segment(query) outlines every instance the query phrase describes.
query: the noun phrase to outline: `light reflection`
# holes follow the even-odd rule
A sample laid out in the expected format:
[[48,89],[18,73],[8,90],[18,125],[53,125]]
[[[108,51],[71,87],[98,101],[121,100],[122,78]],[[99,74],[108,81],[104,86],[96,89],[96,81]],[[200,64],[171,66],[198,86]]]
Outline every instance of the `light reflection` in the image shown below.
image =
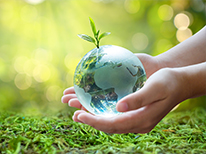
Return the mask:
[[44,82],[48,80],[50,78],[51,74],[50,68],[48,66],[41,64],[39,65],[37,65],[33,71],[33,75],[34,79],[38,82]]
[[171,19],[173,16],[173,10],[171,6],[164,4],[166,5],[161,5],[158,10],[158,12],[159,18],[163,20],[163,21],[167,21]]
[[34,59],[42,62],[49,62],[52,58],[52,54],[46,50],[42,48],[39,48],[35,50],[34,53]]
[[48,101],[59,101],[62,94],[62,90],[59,86],[55,85],[53,85],[49,87],[46,91],[46,97]]
[[190,21],[189,26],[193,24],[194,18],[192,14],[190,12],[184,11],[185,12],[181,12],[188,16],[189,20]]
[[37,63],[37,61],[29,59],[30,60],[27,60],[24,64],[23,69],[25,73],[29,76],[32,76],[33,75],[33,71],[35,67],[35,63]]
[[143,50],[148,46],[149,40],[147,36],[148,35],[146,35],[143,33],[136,33],[132,38],[132,43],[134,47],[138,50]]
[[177,31],[176,36],[178,41],[181,42],[182,42],[188,38],[192,36],[192,31],[188,28],[183,30],[180,29]]
[[14,69],[19,73],[25,73],[24,68],[25,62],[29,60],[29,58],[25,56],[20,56],[16,58],[14,64]]
[[140,2],[136,0],[125,0],[124,6],[126,11],[129,13],[133,14],[138,12],[140,8]]
[[180,30],[184,30],[185,29],[190,25],[190,21],[189,17],[185,14],[184,13],[180,13],[176,15],[174,19],[174,23],[176,27]]
[[14,80],[14,82],[17,88],[21,90],[25,90],[29,88],[31,86],[32,82],[32,81],[31,77],[30,77],[25,74],[17,74]]
[[45,1],[43,0],[25,0],[27,3],[32,4],[34,5],[39,4]]

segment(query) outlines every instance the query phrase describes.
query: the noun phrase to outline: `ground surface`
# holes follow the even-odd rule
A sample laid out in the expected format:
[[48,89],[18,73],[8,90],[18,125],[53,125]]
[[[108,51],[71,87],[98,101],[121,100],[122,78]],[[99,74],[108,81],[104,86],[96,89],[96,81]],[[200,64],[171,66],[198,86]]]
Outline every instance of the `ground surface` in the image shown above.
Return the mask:
[[195,109],[187,112],[173,112],[166,116],[150,133],[144,134],[125,134],[121,135],[115,134],[106,134],[83,124],[76,123],[71,120],[71,114],[65,113],[60,113],[54,116],[43,115],[35,116],[30,116],[22,114],[18,114],[11,112],[0,112],[0,153],[87,153],[100,154],[105,153],[109,154],[124,153],[191,153],[206,153],[206,111],[202,109]]

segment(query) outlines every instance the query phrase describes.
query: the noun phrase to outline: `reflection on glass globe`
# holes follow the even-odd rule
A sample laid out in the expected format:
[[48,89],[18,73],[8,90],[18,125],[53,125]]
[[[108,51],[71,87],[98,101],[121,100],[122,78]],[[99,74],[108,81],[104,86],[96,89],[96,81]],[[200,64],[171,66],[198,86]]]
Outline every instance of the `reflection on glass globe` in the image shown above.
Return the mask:
[[96,115],[103,116],[112,116],[120,114],[116,109],[116,104],[119,100],[125,96],[138,90],[143,86],[146,79],[146,74],[142,64],[140,61],[133,53],[126,49],[121,47],[110,45],[104,45],[106,46],[101,46],[90,51],[83,57],[77,66],[74,76],[74,86],[77,97],[81,104],[90,112]]

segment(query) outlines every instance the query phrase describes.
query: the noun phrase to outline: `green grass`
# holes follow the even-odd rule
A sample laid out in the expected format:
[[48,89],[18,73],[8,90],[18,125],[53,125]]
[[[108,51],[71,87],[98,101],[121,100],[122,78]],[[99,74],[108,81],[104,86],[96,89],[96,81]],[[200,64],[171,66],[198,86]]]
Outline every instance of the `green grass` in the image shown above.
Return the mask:
[[100,154],[105,153],[109,154],[124,153],[187,153],[206,153],[206,111],[202,109],[198,108],[193,110],[181,112],[173,112],[167,115],[150,133],[144,134],[108,134],[94,129],[89,126],[82,124],[73,122],[71,119],[71,113],[65,113],[63,112],[53,116],[44,115],[30,116],[23,114],[11,112],[0,112],[0,153],[75,153],[87,153]]

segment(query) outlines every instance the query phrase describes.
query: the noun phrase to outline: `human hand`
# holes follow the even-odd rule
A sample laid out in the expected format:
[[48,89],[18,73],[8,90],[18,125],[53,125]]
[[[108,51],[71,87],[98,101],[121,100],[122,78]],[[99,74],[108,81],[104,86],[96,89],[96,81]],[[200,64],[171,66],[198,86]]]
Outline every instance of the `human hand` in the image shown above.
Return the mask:
[[177,104],[185,99],[187,95],[184,89],[185,87],[185,82],[183,82],[183,79],[179,72],[175,69],[168,68],[162,69],[158,71],[152,75],[150,77],[146,82],[143,88],[138,91],[127,96],[120,100],[117,104],[117,110],[121,112],[126,112],[120,115],[108,118],[93,115],[89,113],[82,110],[79,110],[74,113],[73,120],[77,122],[81,122],[91,126],[99,130],[109,133],[146,133],[152,130],[161,119],[177,105]]
[[137,53],[139,54],[135,54],[139,59],[143,65],[146,72],[147,78],[148,78],[155,72],[160,69],[161,69],[161,65],[159,61],[158,62],[157,58],[147,54],[141,53]]
[[69,106],[77,108],[83,110],[87,111],[81,104],[78,99],[75,93],[74,87],[70,87],[70,88],[65,89],[63,93],[63,95],[61,99],[62,103],[68,103]]
[[[153,73],[159,69],[157,60],[153,57],[149,55],[142,53],[140,54],[136,54],[136,55],[140,60],[142,63],[144,67],[146,72],[147,78]],[[62,102],[64,103],[68,103],[69,105],[69,106],[78,108],[84,110],[86,110],[81,104],[78,100],[75,93],[74,88],[75,87],[71,87],[69,88],[64,91],[64,96],[62,98]]]

